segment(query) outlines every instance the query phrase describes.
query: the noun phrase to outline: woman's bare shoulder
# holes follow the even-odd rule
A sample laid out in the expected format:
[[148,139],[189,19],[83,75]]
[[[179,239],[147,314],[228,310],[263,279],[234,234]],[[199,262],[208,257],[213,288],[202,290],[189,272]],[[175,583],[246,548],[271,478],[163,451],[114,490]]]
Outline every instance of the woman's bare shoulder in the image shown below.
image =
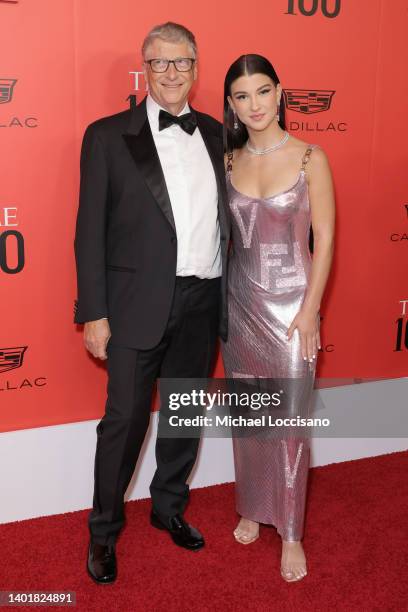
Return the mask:
[[313,143],[291,136],[290,140],[288,142],[293,153],[297,155],[303,156],[310,147],[312,150],[309,158],[308,165],[309,165],[313,162],[313,167],[320,167],[323,165],[327,165],[328,163],[327,155],[320,145]]

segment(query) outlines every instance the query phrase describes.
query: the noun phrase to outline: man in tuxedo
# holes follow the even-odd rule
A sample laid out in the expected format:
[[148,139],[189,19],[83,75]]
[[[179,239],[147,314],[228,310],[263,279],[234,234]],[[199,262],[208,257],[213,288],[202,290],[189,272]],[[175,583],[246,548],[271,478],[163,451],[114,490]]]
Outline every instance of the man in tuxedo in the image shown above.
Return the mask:
[[[132,476],[149,423],[153,387],[157,378],[204,378],[210,375],[215,353],[217,335],[227,336],[226,273],[227,250],[230,230],[225,188],[221,123],[188,105],[188,97],[197,75],[196,44],[193,34],[182,26],[170,22],[155,28],[147,35],[142,48],[148,95],[137,107],[94,122],[86,130],[82,144],[80,197],[75,240],[78,292],[75,308],[75,323],[84,323],[84,344],[94,357],[107,360],[108,392],[105,413],[97,427],[93,507],[88,520],[90,535],[87,566],[89,575],[97,583],[113,582],[117,575],[115,542],[125,522],[124,495]],[[151,525],[168,532],[175,543],[189,550],[197,551],[205,544],[202,535],[182,518],[190,494],[187,481],[197,455],[199,439],[157,438],[156,443],[157,468],[150,487],[152,500]]]

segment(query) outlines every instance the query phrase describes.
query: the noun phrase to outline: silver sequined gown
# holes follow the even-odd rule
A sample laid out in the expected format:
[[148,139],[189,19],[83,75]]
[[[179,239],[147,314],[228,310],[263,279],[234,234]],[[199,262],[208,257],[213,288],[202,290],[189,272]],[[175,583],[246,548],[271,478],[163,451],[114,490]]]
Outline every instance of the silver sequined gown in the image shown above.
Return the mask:
[[[297,414],[304,416],[309,414],[316,366],[303,360],[297,329],[290,342],[286,338],[287,329],[302,305],[311,269],[311,258],[308,245],[311,218],[305,167],[309,156],[306,151],[297,182],[285,191],[263,199],[246,196],[235,189],[228,173],[227,181],[232,219],[232,252],[229,263],[229,330],[228,341],[222,345],[223,359],[227,378],[261,377],[266,378],[285,377],[289,385],[292,379],[302,386],[302,405],[296,406]],[[309,440],[305,437],[279,439],[251,436],[233,438],[236,479],[236,509],[241,516],[261,523],[272,524],[284,540],[298,540],[302,539],[309,463]]]

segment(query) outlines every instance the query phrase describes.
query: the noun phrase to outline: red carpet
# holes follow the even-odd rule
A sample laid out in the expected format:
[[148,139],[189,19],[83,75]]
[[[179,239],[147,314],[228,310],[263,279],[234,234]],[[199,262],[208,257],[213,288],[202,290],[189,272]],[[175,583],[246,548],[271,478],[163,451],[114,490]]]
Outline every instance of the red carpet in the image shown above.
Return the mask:
[[[77,593],[77,611],[155,612],[218,611],[340,611],[379,612],[408,610],[408,451],[312,469],[310,473],[309,501],[304,544],[308,559],[309,575],[300,583],[286,584],[279,575],[280,540],[273,528],[261,528],[261,539],[246,547],[236,543],[231,533],[237,522],[234,506],[233,485],[224,485],[192,491],[187,518],[205,534],[207,547],[196,554],[177,548],[166,534],[150,527],[148,521],[149,501],[127,503],[127,524],[118,542],[117,551],[119,576],[115,584],[102,586],[94,585],[85,573],[85,564],[88,534],[86,523],[87,511],[0,525],[1,557],[1,590],[71,590]],[[37,610],[66,610],[71,608],[36,607]]]

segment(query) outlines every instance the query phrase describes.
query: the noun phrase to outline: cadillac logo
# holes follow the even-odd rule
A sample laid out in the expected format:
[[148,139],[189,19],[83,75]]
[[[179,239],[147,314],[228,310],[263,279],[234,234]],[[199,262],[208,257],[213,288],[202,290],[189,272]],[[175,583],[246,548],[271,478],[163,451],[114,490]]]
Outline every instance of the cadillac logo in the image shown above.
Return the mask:
[[12,99],[13,93],[13,89],[18,79],[5,79],[0,78],[0,104],[4,104],[10,102]]
[[332,98],[335,92],[332,90],[316,90],[287,89],[283,90],[285,102],[287,108],[296,112],[307,114],[311,114],[326,111],[330,108]]
[[23,357],[26,350],[28,346],[23,346],[25,347],[0,348],[0,373],[4,372],[21,367],[23,361]]

